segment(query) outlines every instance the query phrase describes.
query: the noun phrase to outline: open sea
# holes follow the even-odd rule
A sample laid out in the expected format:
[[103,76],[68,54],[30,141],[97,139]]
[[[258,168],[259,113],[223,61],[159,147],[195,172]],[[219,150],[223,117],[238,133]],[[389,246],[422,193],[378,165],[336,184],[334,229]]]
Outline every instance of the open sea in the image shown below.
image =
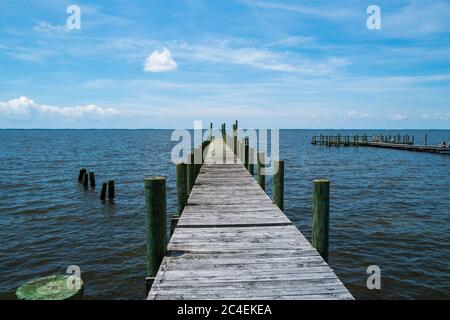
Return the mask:
[[[175,166],[170,160],[170,152],[176,143],[170,140],[172,130],[0,130],[0,299],[14,299],[16,287],[34,278],[55,274],[65,274],[68,265],[79,265],[85,285],[85,299],[144,299],[146,268],[146,247],[144,177],[150,175],[167,175],[168,214],[176,212]],[[312,179],[322,177],[331,179],[330,222],[330,265],[356,299],[450,299],[450,156],[366,147],[328,147],[309,144],[313,134],[399,134],[415,135],[415,144],[422,144],[427,133],[429,145],[450,139],[450,130],[280,130],[280,158],[285,160],[285,212],[309,240],[311,235]],[[97,184],[95,191],[85,191],[78,181],[78,171],[83,167],[95,172]],[[369,290],[366,286],[368,265],[378,265],[381,269],[381,290]],[[100,183],[115,179],[116,197],[113,203],[99,201]],[[266,182],[271,195],[271,181],[269,177]]]

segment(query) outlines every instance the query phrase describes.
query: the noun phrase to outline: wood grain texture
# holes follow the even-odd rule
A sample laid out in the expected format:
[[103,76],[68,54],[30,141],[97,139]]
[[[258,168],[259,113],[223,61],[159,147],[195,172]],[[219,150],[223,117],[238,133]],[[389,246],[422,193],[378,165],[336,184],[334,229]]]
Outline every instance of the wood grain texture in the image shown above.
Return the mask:
[[272,201],[228,146],[224,144],[222,139],[215,138],[208,147],[204,165],[202,166],[186,205],[168,245],[167,250],[147,299],[354,299],[324,260],[286,216]]

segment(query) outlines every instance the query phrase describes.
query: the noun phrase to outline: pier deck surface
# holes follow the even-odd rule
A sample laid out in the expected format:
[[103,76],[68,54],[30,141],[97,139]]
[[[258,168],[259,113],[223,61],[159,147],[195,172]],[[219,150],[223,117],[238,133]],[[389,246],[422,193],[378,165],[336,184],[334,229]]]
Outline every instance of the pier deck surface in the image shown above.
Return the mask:
[[[322,258],[301,233],[272,201],[233,153],[231,149],[219,139],[214,139],[209,147],[205,160],[177,226],[168,244],[167,250],[147,299],[353,299],[353,297]],[[216,151],[224,148],[227,159],[233,159],[230,164],[217,164],[221,154]]]

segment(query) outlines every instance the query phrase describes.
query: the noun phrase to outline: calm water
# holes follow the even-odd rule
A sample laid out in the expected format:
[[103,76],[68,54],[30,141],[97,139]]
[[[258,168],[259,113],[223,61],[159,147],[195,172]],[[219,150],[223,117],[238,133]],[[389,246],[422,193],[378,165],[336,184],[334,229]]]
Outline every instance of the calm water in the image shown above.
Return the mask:
[[[143,179],[145,175],[166,175],[168,179],[168,212],[176,212],[175,167],[170,161],[171,143],[169,130],[0,130],[0,298],[14,298],[14,291],[20,284],[36,277],[65,272],[68,265],[75,264],[81,267],[82,276],[86,284],[85,297],[90,298],[143,298],[144,292],[146,231],[145,227]],[[330,265],[356,298],[401,298],[450,299],[450,156],[371,148],[328,148],[309,144],[312,135],[327,130],[285,130],[280,132],[281,156],[286,160],[285,211],[309,240],[311,225],[311,180],[317,177],[328,177],[331,181]],[[366,290],[366,267],[373,264],[379,265],[382,273],[382,291]],[[116,180],[116,198],[114,204],[100,204],[98,185],[110,179]],[[78,170],[83,167],[96,172],[97,190],[85,192],[77,182]],[[429,144],[449,139],[450,131],[409,131],[398,131],[416,136],[416,143],[420,143],[427,132]],[[350,135],[364,131],[339,130]],[[396,135],[397,131],[376,131]]]

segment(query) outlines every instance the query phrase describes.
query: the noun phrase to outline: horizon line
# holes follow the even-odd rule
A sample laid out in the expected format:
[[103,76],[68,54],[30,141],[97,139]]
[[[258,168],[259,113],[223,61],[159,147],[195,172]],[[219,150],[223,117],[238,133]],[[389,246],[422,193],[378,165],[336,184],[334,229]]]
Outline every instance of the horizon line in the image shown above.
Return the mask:
[[[267,129],[290,130],[422,130],[420,131],[429,130],[450,130],[450,128],[239,128],[242,129]],[[0,128],[0,130],[174,130],[181,129],[194,130],[194,128]],[[202,130],[209,130],[209,128],[202,128]],[[220,129],[213,127],[213,129],[221,130]]]

